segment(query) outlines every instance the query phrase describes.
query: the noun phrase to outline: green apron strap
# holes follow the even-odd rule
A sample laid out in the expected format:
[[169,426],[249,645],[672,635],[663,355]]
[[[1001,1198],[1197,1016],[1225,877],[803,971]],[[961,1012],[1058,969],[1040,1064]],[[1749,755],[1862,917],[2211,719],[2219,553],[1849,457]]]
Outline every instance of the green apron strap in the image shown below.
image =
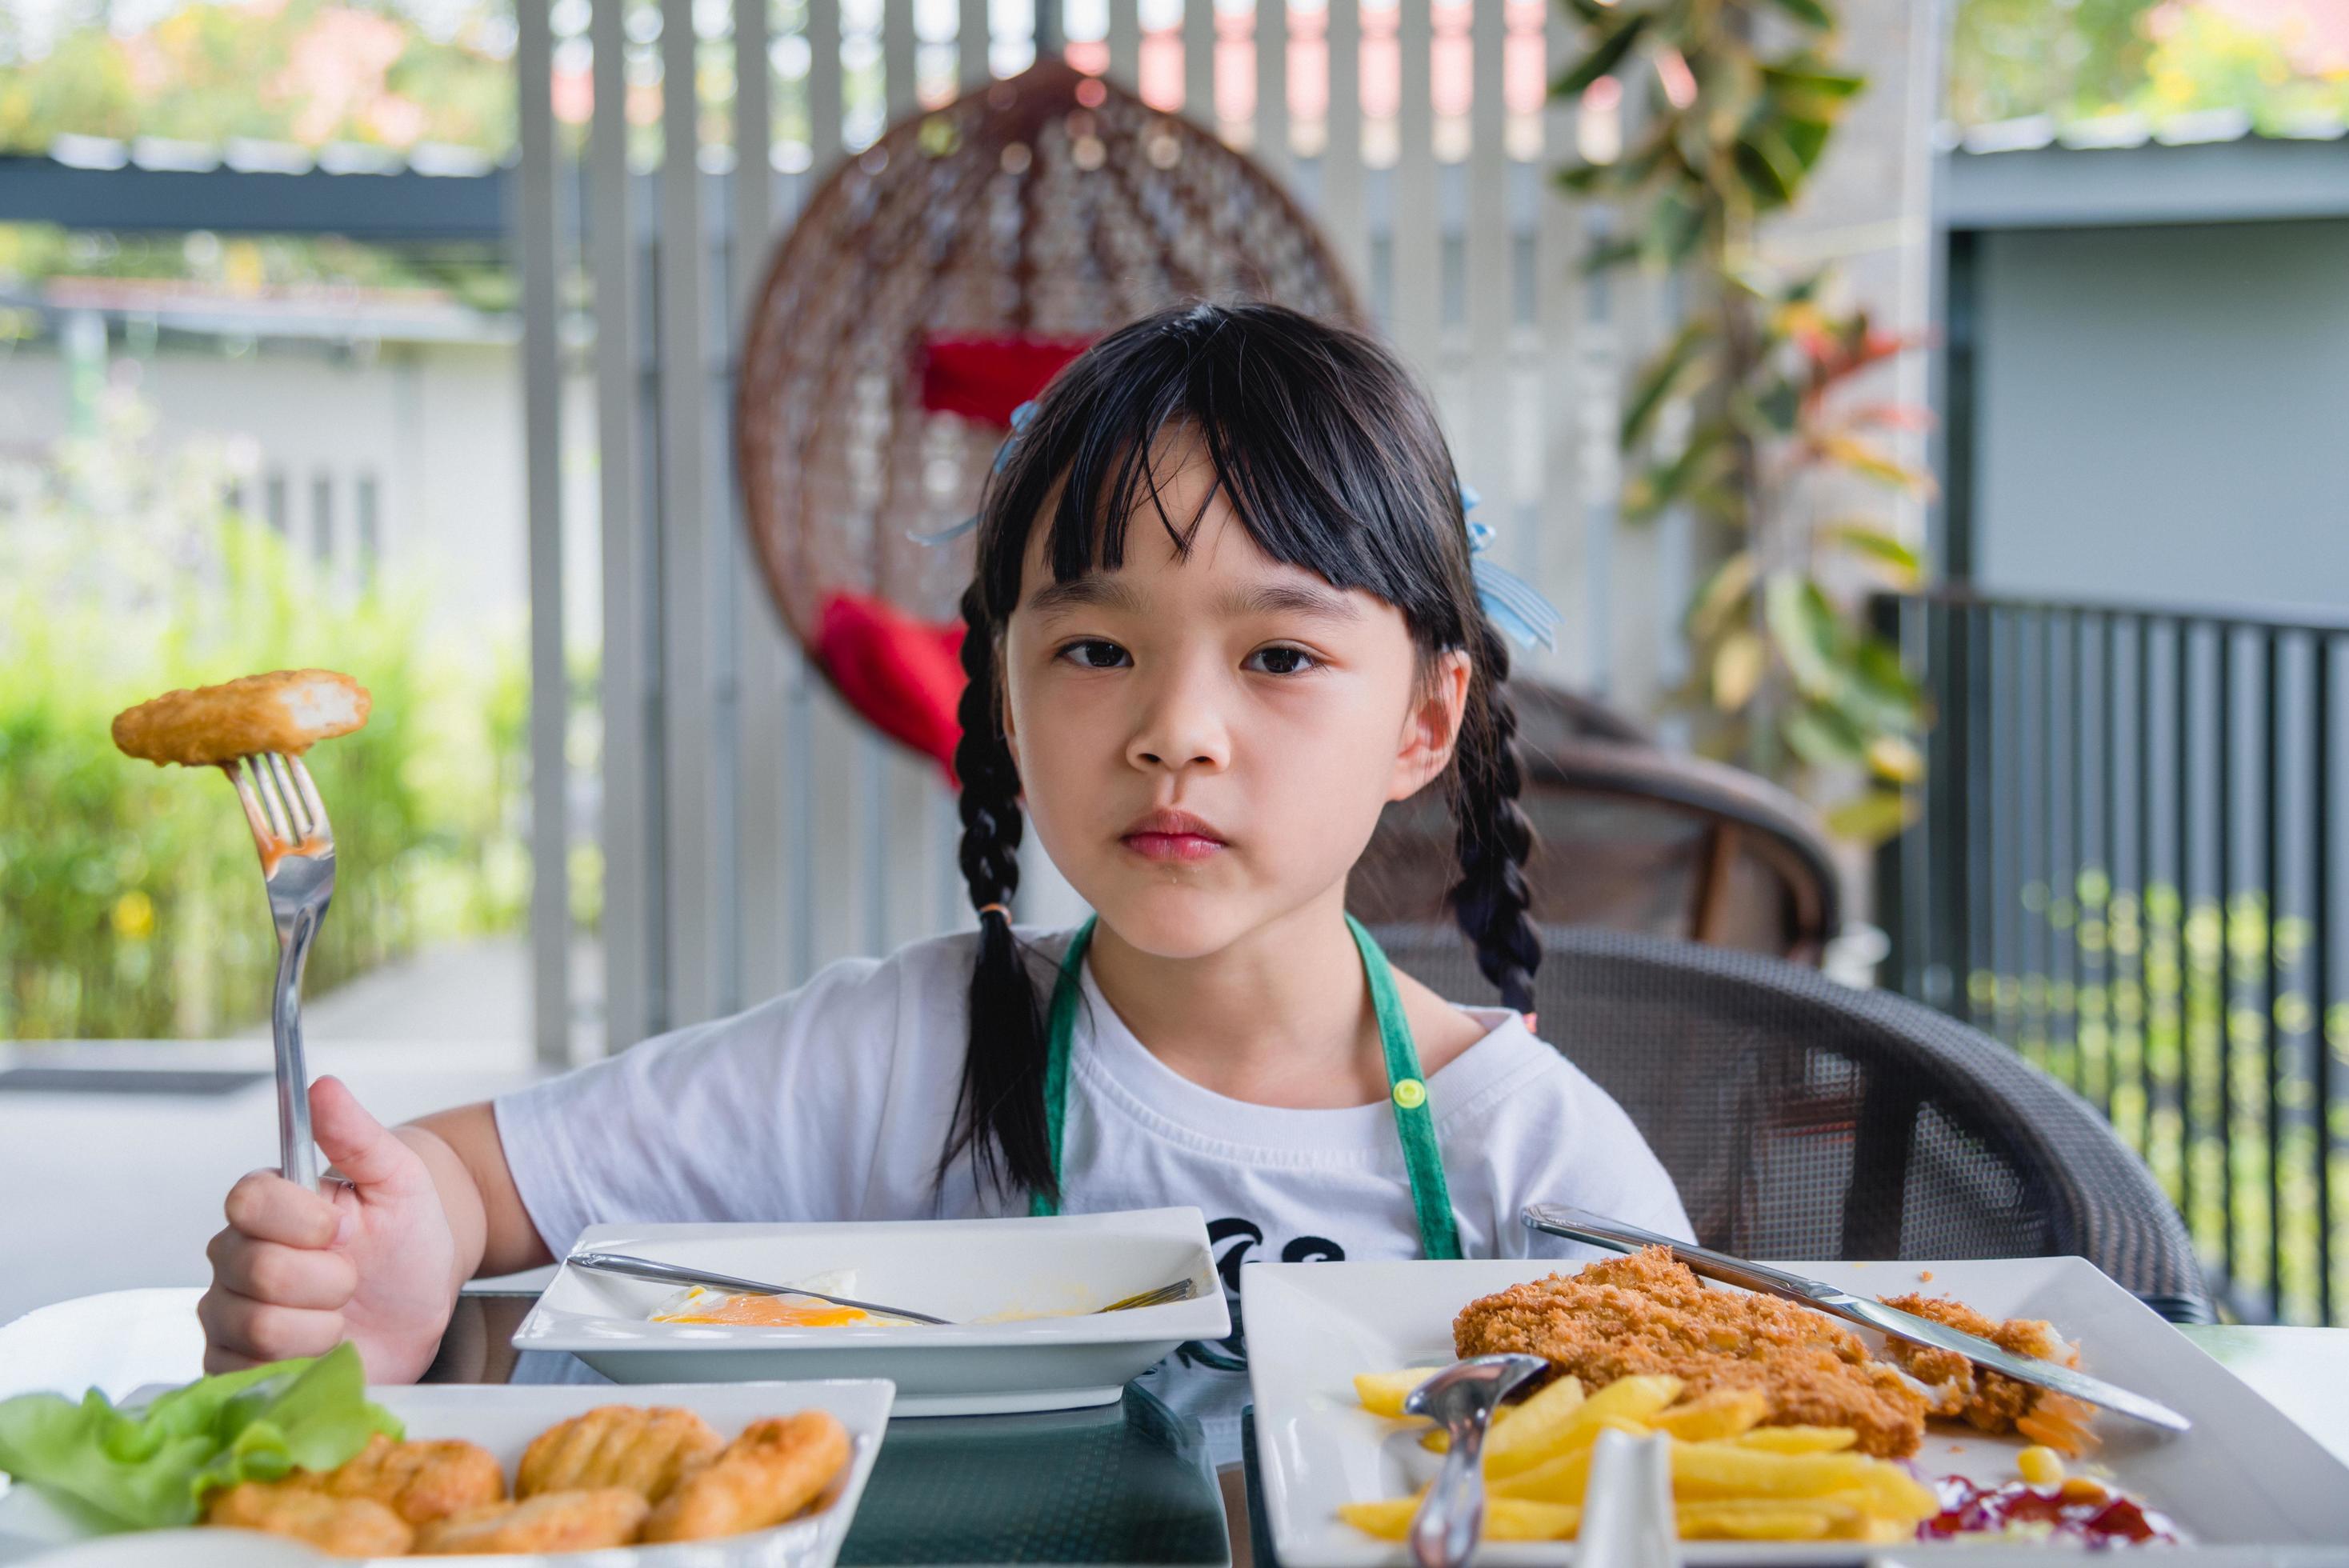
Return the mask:
[[[1426,1259],[1454,1261],[1462,1255],[1427,1090],[1389,963],[1368,930],[1349,915],[1347,923],[1361,957],[1381,1041],[1394,1115]],[[1056,1179],[1061,1171],[1070,1066],[1075,1021],[1081,998],[1081,968],[1096,923],[1090,918],[1072,937],[1060,966],[1050,1006],[1043,1090],[1049,1143]],[[1040,1191],[1031,1194],[1030,1213],[1037,1218],[1057,1214],[1058,1202]]]
[[[1061,962],[1050,1005],[1043,1097],[1051,1166],[1057,1182],[1061,1171],[1068,1079],[1074,1024],[1081,998],[1081,979],[1082,963],[1098,918],[1090,916],[1072,936]],[[1048,1217],[1058,1213],[1058,1203],[1052,1196],[1040,1191],[1031,1194],[1030,1216]]]
[[1433,1114],[1415,1047],[1388,961],[1368,929],[1350,914],[1346,921],[1362,959],[1384,1052],[1392,1106],[1426,1259],[1450,1262],[1462,1256]]

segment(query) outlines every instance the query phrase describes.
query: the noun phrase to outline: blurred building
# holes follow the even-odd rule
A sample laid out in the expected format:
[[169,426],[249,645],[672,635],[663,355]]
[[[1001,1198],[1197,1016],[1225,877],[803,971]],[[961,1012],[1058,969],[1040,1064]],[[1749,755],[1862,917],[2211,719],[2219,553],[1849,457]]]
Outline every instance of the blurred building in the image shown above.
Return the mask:
[[1950,574],[1991,591],[2040,597],[2349,607],[2349,485],[2344,485],[2343,432],[2349,429],[2349,148],[2340,121],[2308,123],[2296,137],[2255,136],[2240,115],[2169,123],[2158,138],[2134,118],[2063,128],[2041,119],[1971,129],[1942,159],[1937,208],[1945,234],[1944,558]]

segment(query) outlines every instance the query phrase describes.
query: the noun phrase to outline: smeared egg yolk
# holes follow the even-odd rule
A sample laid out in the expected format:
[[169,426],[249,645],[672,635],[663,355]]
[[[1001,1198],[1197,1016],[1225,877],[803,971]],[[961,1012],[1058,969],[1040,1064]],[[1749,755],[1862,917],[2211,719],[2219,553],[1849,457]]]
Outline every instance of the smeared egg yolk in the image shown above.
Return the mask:
[[696,1304],[689,1312],[662,1315],[655,1320],[664,1323],[805,1327],[833,1327],[875,1321],[871,1315],[860,1309],[816,1302],[753,1295],[732,1295],[709,1305]]

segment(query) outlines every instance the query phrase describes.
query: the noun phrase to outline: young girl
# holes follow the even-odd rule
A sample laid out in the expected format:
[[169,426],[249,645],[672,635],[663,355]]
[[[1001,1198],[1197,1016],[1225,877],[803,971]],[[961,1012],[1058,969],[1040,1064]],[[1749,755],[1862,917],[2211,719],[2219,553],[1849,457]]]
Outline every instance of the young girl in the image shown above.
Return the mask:
[[[1671,1181],[1619,1106],[1528,1026],[1538,948],[1520,867],[1528,850],[1502,642],[1478,602],[1458,480],[1430,406],[1397,362],[1366,338],[1269,306],[1194,306],[1154,315],[1101,340],[1054,381],[989,482],[965,616],[960,860],[980,929],[828,967],[800,990],[732,1018],[685,1028],[560,1078],[387,1132],[332,1078],[312,1090],[315,1136],[343,1178],[324,1197],[258,1171],[232,1190],[202,1308],[211,1371],[357,1342],[374,1380],[410,1380],[429,1366],[464,1279],[548,1263],[592,1222],[886,1220],[1198,1206],[1233,1285],[1242,1261],[1522,1255],[1539,1243],[1516,1220],[1526,1201],[1566,1201],[1683,1238],[1691,1233]],[[1458,1008],[1391,968],[1343,909],[1347,878],[1385,807],[1444,779],[1458,820],[1457,917],[1506,1007]],[[1191,1347],[1154,1380],[1230,1453],[1245,1385],[1237,1336],[1226,1347]],[[1009,921],[1024,817],[1097,918],[1073,933],[1017,931]]]

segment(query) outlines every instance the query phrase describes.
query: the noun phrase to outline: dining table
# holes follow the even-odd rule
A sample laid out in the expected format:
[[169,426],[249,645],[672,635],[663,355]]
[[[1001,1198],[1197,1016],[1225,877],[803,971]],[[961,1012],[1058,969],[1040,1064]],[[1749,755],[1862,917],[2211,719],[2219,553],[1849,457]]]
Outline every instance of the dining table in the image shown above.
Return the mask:
[[[1156,1565],[1276,1564],[1253,1500],[1253,1464],[1219,1473],[1198,1425],[1132,1385],[1116,1403],[1089,1409],[1001,1416],[895,1418],[838,1559],[844,1568],[1009,1563]],[[37,1309],[0,1329],[0,1397],[35,1389],[102,1388],[114,1398],[199,1375],[202,1343],[192,1287],[115,1291]],[[2182,1326],[2180,1347],[2210,1355],[2349,1464],[2349,1328]],[[426,1382],[481,1384],[602,1382],[602,1377],[569,1355],[515,1351],[511,1337],[537,1295],[530,1284],[492,1282],[464,1291]],[[1244,1426],[1243,1456],[1252,1460],[1252,1438]]]

